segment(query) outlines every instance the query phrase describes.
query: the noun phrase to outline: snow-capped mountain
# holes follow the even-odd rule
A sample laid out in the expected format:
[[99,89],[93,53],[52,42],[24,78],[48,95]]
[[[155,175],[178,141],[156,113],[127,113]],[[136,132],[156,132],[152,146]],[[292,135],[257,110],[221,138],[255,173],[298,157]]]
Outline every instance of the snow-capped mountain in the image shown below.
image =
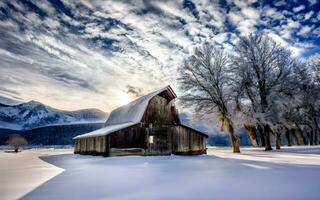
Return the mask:
[[13,103],[6,98],[1,98],[7,101],[0,101],[0,128],[12,129],[19,130],[26,130],[45,126],[70,124],[91,123],[104,122],[107,117],[107,113],[97,109],[87,109],[75,111],[65,111],[56,109],[45,105],[39,102],[34,101],[30,101],[25,103]]

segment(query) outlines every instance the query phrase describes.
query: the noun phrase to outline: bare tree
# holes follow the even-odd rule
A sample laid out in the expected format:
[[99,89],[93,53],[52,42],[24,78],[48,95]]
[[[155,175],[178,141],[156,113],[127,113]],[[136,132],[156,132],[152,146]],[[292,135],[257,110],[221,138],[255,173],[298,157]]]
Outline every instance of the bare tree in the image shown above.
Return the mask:
[[318,75],[317,65],[320,66],[320,59],[316,59],[312,58],[308,65],[307,63],[301,61],[294,65],[294,72],[291,81],[287,82],[288,85],[293,85],[294,87],[292,90],[293,98],[286,100],[286,109],[283,115],[283,119],[286,120],[288,125],[292,130],[293,135],[296,139],[298,145],[305,145],[307,142],[306,138],[303,135],[303,129],[308,132],[307,136],[308,140],[311,145],[317,144],[318,132],[319,132],[320,106],[320,83],[318,78],[319,74]]
[[310,58],[309,64],[311,68],[311,81],[306,88],[305,94],[306,94],[304,101],[306,110],[307,114],[308,112],[309,119],[312,123],[314,128],[313,134],[314,140],[314,144],[318,144],[318,139],[320,132],[320,124],[319,126],[320,120],[320,54],[318,54]]
[[21,147],[22,146],[27,144],[27,143],[26,139],[22,136],[18,134],[11,134],[9,137],[9,138],[6,143],[13,148],[15,149],[13,150],[17,153]]
[[241,104],[243,110],[251,114],[246,115],[252,118],[248,121],[255,121],[259,130],[264,136],[265,150],[272,150],[270,139],[271,127],[274,122],[272,118],[274,116],[271,107],[281,100],[280,95],[286,92],[287,90],[285,83],[289,78],[291,73],[291,67],[293,63],[290,52],[275,42],[270,38],[264,35],[258,34],[251,34],[247,37],[241,37],[238,43],[235,47],[235,55],[233,58],[233,62],[234,70],[237,71],[238,77],[237,75],[240,91],[241,91],[237,101]]
[[233,114],[234,102],[234,94],[232,94],[232,82],[230,78],[232,75],[230,69],[230,62],[228,57],[224,51],[213,46],[209,45],[203,45],[202,47],[196,48],[193,55],[185,60],[183,65],[179,68],[180,76],[178,79],[182,91],[184,91],[184,95],[182,96],[181,101],[184,106],[193,108],[205,115],[215,112],[221,124],[221,129],[228,131],[232,144],[234,153],[240,153],[240,148],[239,141],[235,133],[231,112]]
[[320,54],[317,54],[313,56],[309,59],[309,64],[312,70],[312,74],[313,78],[317,85],[319,85],[320,83]]

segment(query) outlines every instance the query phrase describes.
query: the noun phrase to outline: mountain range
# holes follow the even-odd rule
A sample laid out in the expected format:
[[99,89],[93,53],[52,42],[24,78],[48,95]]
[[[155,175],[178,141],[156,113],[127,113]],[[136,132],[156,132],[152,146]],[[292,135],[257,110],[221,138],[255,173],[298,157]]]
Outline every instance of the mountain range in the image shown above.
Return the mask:
[[23,102],[9,101],[8,98],[3,98],[3,96],[0,100],[0,128],[3,128],[15,130],[28,130],[32,129],[46,126],[59,125],[74,124],[89,123],[104,123],[107,117],[107,113],[97,109],[86,109],[74,111],[66,111],[53,108],[36,101]]
[[72,144],[72,137],[77,136],[75,135],[86,133],[102,127],[107,118],[108,114],[98,109],[86,109],[74,111],[68,111],[56,109],[36,101],[23,102],[4,97],[0,97],[0,144],[4,144],[9,134],[18,133],[27,138],[29,144],[45,144],[49,145],[60,144]]

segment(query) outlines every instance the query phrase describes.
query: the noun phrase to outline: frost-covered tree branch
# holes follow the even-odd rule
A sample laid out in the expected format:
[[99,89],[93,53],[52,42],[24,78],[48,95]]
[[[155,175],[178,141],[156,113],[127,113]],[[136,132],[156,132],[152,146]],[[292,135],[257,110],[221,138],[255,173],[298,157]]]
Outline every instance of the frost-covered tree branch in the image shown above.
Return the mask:
[[[226,54],[222,49],[206,44],[196,49],[190,57],[184,60],[183,64],[179,69],[180,76],[179,81],[181,89],[184,93],[182,100],[183,105],[205,115],[215,113],[221,123],[223,129],[229,132],[235,153],[238,151],[239,142],[234,132],[235,127],[245,127],[248,133],[253,146],[258,146],[258,140],[256,130],[260,133],[262,145],[268,150],[272,150],[270,138],[270,133],[275,136],[276,149],[280,149],[280,134],[282,133],[286,135],[288,145],[291,145],[291,136],[296,139],[298,145],[311,144],[318,144],[320,112],[320,55],[314,56],[307,61],[302,61],[292,55],[290,51],[267,36],[262,34],[251,34],[245,37],[241,37],[235,47],[232,55]],[[308,138],[302,133],[307,131]]]
[[228,56],[222,49],[209,45],[203,45],[202,47],[196,48],[194,54],[185,60],[183,65],[179,68],[180,76],[178,80],[180,84],[181,90],[185,92],[181,99],[181,101],[184,106],[193,108],[199,112],[206,114],[209,112],[215,112],[221,123],[222,130],[226,130],[229,134],[233,145],[233,152],[240,152],[239,141],[235,134],[232,119],[232,108],[234,96],[230,76],[232,76],[230,69],[230,61]]

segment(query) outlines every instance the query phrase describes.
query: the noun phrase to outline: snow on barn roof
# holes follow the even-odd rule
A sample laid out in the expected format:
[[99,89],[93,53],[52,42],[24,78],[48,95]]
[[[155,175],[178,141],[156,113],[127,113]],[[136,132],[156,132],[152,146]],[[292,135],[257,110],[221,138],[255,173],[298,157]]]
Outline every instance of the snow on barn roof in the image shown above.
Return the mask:
[[106,122],[106,125],[109,125],[126,123],[130,122],[135,123],[139,123],[141,120],[150,100],[155,96],[167,90],[171,92],[173,96],[173,99],[177,97],[169,85],[167,87],[157,90],[139,98],[126,105],[120,107],[112,111],[109,117]]
[[131,126],[140,122],[148,105],[150,100],[154,97],[162,93],[163,92],[168,91],[171,95],[170,100],[176,98],[176,94],[175,94],[172,89],[169,85],[165,87],[138,98],[130,103],[115,109],[111,113],[105,124],[105,127],[92,132],[77,136],[74,139],[89,137],[106,135],[108,134],[119,130]]
[[89,137],[94,137],[106,135],[108,134],[128,127],[133,125],[135,124],[130,122],[128,123],[119,124],[107,126],[103,128],[90,132],[85,134],[79,135],[73,138],[74,139],[84,138]]

